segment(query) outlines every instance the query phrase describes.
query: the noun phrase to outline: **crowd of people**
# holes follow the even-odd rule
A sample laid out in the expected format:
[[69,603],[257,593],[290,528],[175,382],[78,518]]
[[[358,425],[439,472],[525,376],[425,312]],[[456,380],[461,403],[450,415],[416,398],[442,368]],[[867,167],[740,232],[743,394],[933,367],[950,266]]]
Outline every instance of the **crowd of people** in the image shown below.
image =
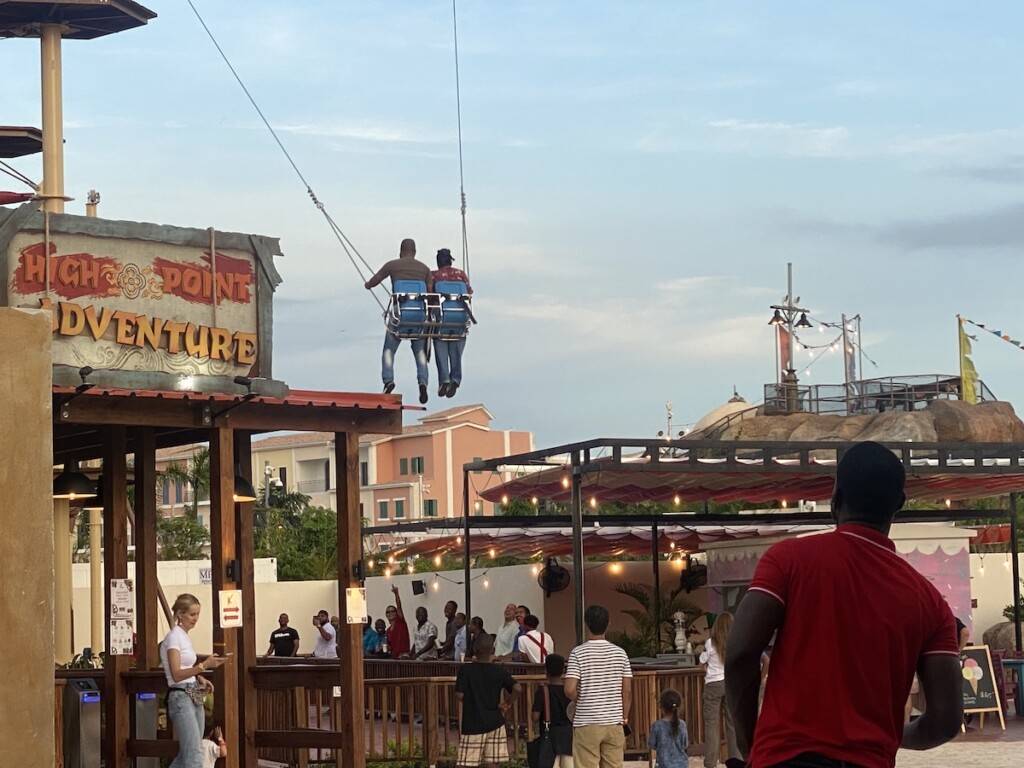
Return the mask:
[[[702,705],[705,768],[717,767],[721,758],[720,722],[724,723],[727,768],[892,768],[898,748],[926,750],[952,739],[963,725],[962,675],[958,659],[967,634],[936,588],[897,553],[888,534],[895,514],[904,505],[905,468],[892,452],[877,443],[864,442],[847,451],[838,464],[832,503],[835,531],[776,543],[763,555],[735,617],[725,611],[713,617],[700,659],[705,671]],[[385,620],[367,621],[362,646],[366,656],[473,661],[459,666],[454,691],[462,706],[457,766],[495,766],[509,760],[507,712],[523,689],[502,661],[543,663],[548,681],[538,688],[530,710],[546,741],[546,749],[530,753],[533,768],[621,768],[630,727],[632,672],[626,652],[606,639],[610,618],[607,608],[591,604],[584,613],[586,639],[564,658],[526,605],[507,604],[495,633],[486,631],[481,617],[466,618],[453,600],[444,605],[444,638],[422,605],[415,610],[415,626],[409,629],[397,584]],[[229,660],[215,655],[199,662],[187,635],[199,619],[200,605],[192,595],[180,595],[173,608],[176,623],[160,647],[170,692],[167,706],[181,749],[171,768],[203,768],[204,755],[224,750],[223,743],[203,752],[203,698],[214,686],[203,674]],[[650,726],[646,740],[658,768],[689,768],[690,734],[680,693],[670,689],[659,692],[660,719]],[[314,617],[317,657],[337,656],[337,630],[324,610]],[[267,654],[296,656],[299,640],[282,613]],[[923,694],[924,713],[908,722],[904,710],[913,685]],[[871,627],[866,649],[864,627]]]

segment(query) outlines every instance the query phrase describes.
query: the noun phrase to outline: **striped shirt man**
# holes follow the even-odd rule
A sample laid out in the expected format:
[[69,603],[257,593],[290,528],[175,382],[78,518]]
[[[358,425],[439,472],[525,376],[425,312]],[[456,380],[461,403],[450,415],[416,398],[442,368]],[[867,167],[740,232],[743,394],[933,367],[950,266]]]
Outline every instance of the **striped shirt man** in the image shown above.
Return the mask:
[[623,722],[622,679],[633,677],[628,657],[623,649],[604,639],[588,640],[572,650],[568,659],[566,677],[578,680],[575,714],[572,721],[575,727],[590,725],[616,725]]

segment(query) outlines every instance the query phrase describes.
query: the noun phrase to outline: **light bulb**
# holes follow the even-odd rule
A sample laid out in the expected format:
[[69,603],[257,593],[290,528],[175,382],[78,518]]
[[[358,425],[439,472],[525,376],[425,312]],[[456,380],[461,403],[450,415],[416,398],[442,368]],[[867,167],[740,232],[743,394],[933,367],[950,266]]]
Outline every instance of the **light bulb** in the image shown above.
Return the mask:
[[563,477],[561,481],[563,488],[569,488],[570,484],[570,481],[568,477]]
[[433,588],[435,591],[439,590],[439,582],[435,579],[434,583],[433,584]]
[[531,498],[531,503],[535,506],[537,506],[539,502],[538,497],[535,496]]
[[598,504],[596,497],[591,497],[590,502],[589,501],[591,508],[597,508]]
[[610,564],[610,570],[613,574],[617,574],[621,571],[621,567],[619,563],[614,562]]
[[392,574],[391,569],[389,568],[385,568],[384,573],[385,578],[390,578]]
[[484,578],[483,581],[483,586],[485,589],[489,587],[489,582],[487,578]]
[[410,574],[414,573],[414,566],[411,562],[407,567],[407,572]]
[[489,549],[489,556],[492,560],[496,557],[496,551],[493,547]]
[[456,541],[457,545],[461,545],[462,543],[462,539],[461,535],[456,537]]
[[372,570],[375,566],[375,560],[371,559],[367,561],[367,567]]
[[393,565],[394,563],[394,558],[393,556],[389,556],[387,560],[387,561],[389,565]]
[[440,566],[442,562],[442,559],[440,555],[436,555],[434,559],[434,562],[435,566]]
[[1008,554],[1007,556],[1006,554],[1003,565],[1004,569],[1009,570],[1010,568],[1010,562]]
[[508,505],[509,501],[509,497],[507,495],[503,495],[501,498],[501,504],[504,505]]
[[532,566],[531,571],[534,576],[538,575],[539,573],[539,566],[535,564],[535,565]]
[[680,505],[681,501],[680,495],[676,494],[673,498],[673,502],[676,506]]

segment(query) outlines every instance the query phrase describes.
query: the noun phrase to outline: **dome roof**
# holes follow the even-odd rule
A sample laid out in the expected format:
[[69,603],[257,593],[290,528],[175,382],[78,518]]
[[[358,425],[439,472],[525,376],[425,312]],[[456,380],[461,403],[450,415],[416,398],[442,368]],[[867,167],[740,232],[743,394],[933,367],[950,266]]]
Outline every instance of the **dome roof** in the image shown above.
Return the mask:
[[746,412],[743,416],[736,417],[742,419],[756,414],[756,407],[749,404],[734,391],[734,395],[725,403],[713,409],[699,419],[688,436],[694,435],[735,414]]

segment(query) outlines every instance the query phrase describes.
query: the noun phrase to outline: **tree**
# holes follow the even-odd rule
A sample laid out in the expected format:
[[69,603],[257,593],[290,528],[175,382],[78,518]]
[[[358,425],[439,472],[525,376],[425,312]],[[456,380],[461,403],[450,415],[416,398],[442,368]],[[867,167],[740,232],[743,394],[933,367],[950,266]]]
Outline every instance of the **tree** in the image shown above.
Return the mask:
[[283,509],[273,508],[265,510],[265,523],[256,530],[255,554],[259,557],[276,557],[278,566],[278,578],[283,581],[330,580],[337,578],[337,514],[332,510],[320,507],[307,507],[292,516]]
[[192,492],[188,513],[194,519],[198,517],[198,506],[200,502],[209,499],[211,483],[210,475],[211,467],[210,454],[208,448],[202,447],[195,450],[187,465],[183,465],[179,462],[173,462],[166,467],[163,473],[170,479],[187,483]]
[[163,517],[158,521],[157,530],[157,538],[159,550],[159,560],[185,560],[200,559],[205,557],[204,546],[210,542],[209,533],[204,525],[195,517],[186,514],[178,517]]
[[663,590],[657,594],[652,585],[634,582],[625,582],[614,586],[615,591],[636,601],[641,607],[636,609],[626,609],[622,611],[634,619],[636,630],[624,632],[609,633],[609,640],[621,646],[633,655],[654,656],[663,649],[662,637],[672,636],[673,625],[672,616],[679,611],[686,614],[688,624],[703,613],[701,608],[680,593]]

